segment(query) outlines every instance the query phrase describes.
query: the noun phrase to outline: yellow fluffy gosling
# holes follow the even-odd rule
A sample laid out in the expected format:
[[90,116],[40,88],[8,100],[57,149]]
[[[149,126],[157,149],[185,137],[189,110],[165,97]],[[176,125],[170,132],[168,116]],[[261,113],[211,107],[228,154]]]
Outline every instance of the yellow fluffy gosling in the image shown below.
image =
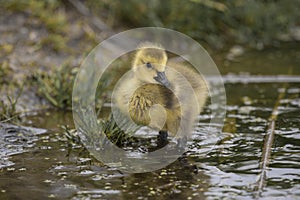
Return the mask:
[[139,47],[135,55],[132,65],[132,73],[125,77],[118,86],[115,95],[115,102],[118,108],[125,114],[129,115],[134,122],[141,125],[146,125],[162,132],[168,132],[171,136],[175,136],[178,131],[182,131],[181,135],[176,137],[182,137],[182,134],[189,134],[192,130],[194,122],[205,104],[208,92],[206,83],[200,74],[183,64],[169,62],[166,52],[160,45],[149,43],[142,43]]

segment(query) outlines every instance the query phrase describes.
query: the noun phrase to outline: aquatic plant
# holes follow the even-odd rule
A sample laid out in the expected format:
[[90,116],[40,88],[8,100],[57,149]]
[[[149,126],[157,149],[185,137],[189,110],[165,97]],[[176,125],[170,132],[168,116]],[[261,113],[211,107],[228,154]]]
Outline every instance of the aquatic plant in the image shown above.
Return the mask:
[[[109,117],[99,119],[98,122],[99,130],[101,130],[103,135],[104,133],[108,139],[113,143],[119,147],[122,148],[129,146],[136,146],[138,147],[140,143],[138,139],[132,136],[133,132],[127,133],[126,133],[121,129],[118,126],[112,115],[107,116]],[[68,143],[68,151],[71,152],[73,148],[77,146],[84,147],[84,146],[77,130],[76,129],[72,129],[67,126],[63,126],[61,127],[64,131],[64,136]]]
[[7,101],[1,100],[0,101],[0,122],[9,122],[11,123],[20,121],[20,114],[22,114],[17,111],[17,104],[20,97],[22,93],[23,89],[22,87],[15,97],[6,95]]
[[101,119],[99,122],[100,127],[101,125],[102,132],[106,135],[109,140],[115,144],[120,147],[124,147],[133,143],[137,142],[137,139],[133,137],[132,136],[133,132],[129,133],[125,133],[122,129],[120,129],[113,117],[113,115],[109,115],[106,119]]

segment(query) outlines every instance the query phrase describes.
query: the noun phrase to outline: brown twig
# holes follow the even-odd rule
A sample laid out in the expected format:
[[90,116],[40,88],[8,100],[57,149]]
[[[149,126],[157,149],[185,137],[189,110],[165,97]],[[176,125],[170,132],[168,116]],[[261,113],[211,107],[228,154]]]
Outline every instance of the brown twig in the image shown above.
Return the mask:
[[[282,90],[279,94],[276,102],[273,109],[271,116],[270,115],[268,122],[269,120],[268,126],[267,133],[264,139],[264,143],[263,147],[262,156],[260,164],[261,173],[260,171],[258,182],[257,180],[255,190],[258,191],[257,196],[257,197],[261,196],[261,192],[262,193],[266,183],[267,175],[267,171],[269,166],[271,155],[275,132],[276,121],[278,117],[278,108],[280,104],[280,101],[285,97],[286,91],[287,86],[288,88],[288,83],[284,83],[283,86],[284,90]],[[292,68],[289,69],[289,74],[293,73],[292,72]]]

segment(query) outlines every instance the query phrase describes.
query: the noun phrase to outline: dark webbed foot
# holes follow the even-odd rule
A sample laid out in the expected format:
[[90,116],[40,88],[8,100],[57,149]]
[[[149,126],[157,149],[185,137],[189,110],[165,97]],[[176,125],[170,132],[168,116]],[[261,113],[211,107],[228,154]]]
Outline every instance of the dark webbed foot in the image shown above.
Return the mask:
[[166,131],[159,131],[159,135],[157,137],[157,145],[158,147],[162,147],[166,145],[167,143],[168,145],[168,132]]

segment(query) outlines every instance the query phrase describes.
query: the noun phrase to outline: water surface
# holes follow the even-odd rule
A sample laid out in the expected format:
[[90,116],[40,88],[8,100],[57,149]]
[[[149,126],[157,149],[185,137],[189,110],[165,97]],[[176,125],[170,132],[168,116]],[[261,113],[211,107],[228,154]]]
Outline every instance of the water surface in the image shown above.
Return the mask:
[[[276,51],[272,53],[268,51],[248,54],[241,58],[239,62],[225,68],[224,79],[227,96],[227,112],[223,131],[215,145],[206,145],[205,136],[211,134],[213,129],[208,128],[211,104],[207,106],[199,117],[200,121],[193,137],[193,141],[189,142],[189,151],[175,162],[165,168],[153,172],[137,174],[126,174],[106,166],[89,156],[82,146],[68,141],[59,125],[68,125],[73,128],[72,117],[71,113],[52,111],[43,112],[27,118],[28,125],[47,129],[46,133],[36,134],[32,140],[28,140],[31,136],[23,136],[31,145],[14,154],[10,154],[5,148],[7,165],[0,166],[0,199],[41,199],[45,198],[66,199],[223,199],[300,199],[300,101],[299,50],[295,50],[288,53]],[[278,115],[275,126],[275,136],[268,170],[266,176],[266,184],[261,193],[255,191],[260,172],[260,163],[264,138],[267,132],[269,124],[268,120],[274,108],[275,102],[279,100]],[[15,140],[4,140],[6,146],[14,145]],[[256,66],[251,72],[251,66],[261,65],[261,71]],[[279,94],[283,92],[285,96],[278,100]],[[288,60],[287,55],[294,59]],[[273,62],[263,63],[269,60]],[[291,74],[287,68],[291,68]],[[260,59],[255,61],[260,55]]]

